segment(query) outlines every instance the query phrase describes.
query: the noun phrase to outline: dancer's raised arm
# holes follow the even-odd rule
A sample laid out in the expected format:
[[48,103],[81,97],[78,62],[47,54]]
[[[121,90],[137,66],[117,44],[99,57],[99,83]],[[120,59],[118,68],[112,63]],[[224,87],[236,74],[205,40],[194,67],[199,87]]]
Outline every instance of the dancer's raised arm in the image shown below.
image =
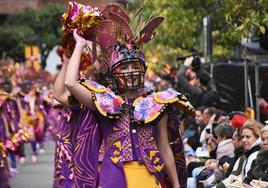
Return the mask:
[[56,100],[62,104],[67,105],[69,105],[68,101],[68,97],[71,95],[69,91],[66,89],[65,84],[65,77],[66,73],[67,65],[69,61],[69,60],[64,53],[62,59],[62,65],[61,69],[58,74],[55,80],[53,87],[53,96]]
[[89,48],[90,42],[85,40],[85,39],[78,35],[77,30],[74,30],[73,34],[76,41],[75,49],[74,50],[69,63],[67,66],[65,80],[65,85],[66,87],[75,98],[82,104],[92,109],[95,109],[95,105],[94,105],[90,91],[88,90],[77,81],[77,76],[78,74],[80,61],[83,50],[86,44]]

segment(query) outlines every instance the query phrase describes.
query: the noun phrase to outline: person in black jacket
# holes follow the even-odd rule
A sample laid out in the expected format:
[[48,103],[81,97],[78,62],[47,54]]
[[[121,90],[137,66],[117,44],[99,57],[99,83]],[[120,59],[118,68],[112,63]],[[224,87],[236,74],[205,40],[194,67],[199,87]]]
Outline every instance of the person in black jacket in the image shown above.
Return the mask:
[[220,99],[217,92],[216,85],[214,80],[209,74],[207,71],[201,68],[201,62],[197,63],[195,63],[196,58],[192,57],[190,57],[185,60],[184,64],[181,64],[179,70],[177,74],[177,79],[179,86],[181,92],[189,94],[190,98],[189,99],[191,103],[194,106],[212,106],[217,107],[218,104]]
[[241,136],[240,131],[239,129],[236,129],[233,134],[233,138],[232,138],[235,149],[234,151],[235,155],[231,164],[229,165],[225,174],[225,178],[229,177],[229,175],[230,175],[232,171],[236,161],[243,155],[244,151],[241,140]]
[[255,180],[259,180],[265,181],[268,183],[268,142],[268,126],[265,126],[261,131],[262,146],[261,150],[258,154],[256,158],[253,162],[249,171],[247,175],[244,179],[243,182],[247,184],[250,184],[251,181],[255,179]]
[[195,107],[200,105],[201,103],[201,98],[203,94],[203,91],[200,85],[200,81],[197,79],[196,74],[191,65],[192,65],[193,57],[190,57],[186,59],[184,63],[180,65],[180,68],[177,74],[177,79],[179,87],[179,91],[183,93],[185,93],[189,95],[189,99],[192,105],[195,106]]

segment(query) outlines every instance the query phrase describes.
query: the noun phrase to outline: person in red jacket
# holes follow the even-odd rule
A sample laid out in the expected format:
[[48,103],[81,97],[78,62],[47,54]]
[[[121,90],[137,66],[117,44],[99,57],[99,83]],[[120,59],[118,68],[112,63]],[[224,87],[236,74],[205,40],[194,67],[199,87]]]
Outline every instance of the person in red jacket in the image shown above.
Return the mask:
[[268,102],[263,98],[259,98],[257,101],[258,105],[261,107],[261,111],[266,117],[267,119],[268,115]]

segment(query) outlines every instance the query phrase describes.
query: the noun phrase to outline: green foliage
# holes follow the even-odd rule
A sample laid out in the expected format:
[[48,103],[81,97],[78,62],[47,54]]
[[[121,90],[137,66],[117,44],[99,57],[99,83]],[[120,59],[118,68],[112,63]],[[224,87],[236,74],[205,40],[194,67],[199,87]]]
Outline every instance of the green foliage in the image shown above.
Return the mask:
[[226,3],[226,8],[228,11],[225,16],[226,16],[226,20],[239,31],[241,32],[243,36],[250,36],[256,34],[264,34],[266,31],[268,24],[268,1],[266,0],[227,0]]
[[[164,21],[156,32],[156,36],[149,44],[145,46],[145,51],[152,56],[157,57],[153,60],[158,62],[158,69],[163,64],[170,63],[177,67],[176,57],[191,54],[194,48],[202,52],[203,50],[202,45],[202,19],[206,16],[210,15],[212,20],[213,60],[221,59],[238,58],[240,42],[241,37],[266,32],[268,23],[268,0],[178,0],[138,0],[128,5],[131,12],[135,12],[139,6],[143,6],[142,16],[144,17],[143,22],[152,15],[158,15],[166,17]],[[63,6],[53,4],[38,10],[26,9],[22,12],[9,16],[5,22],[0,27],[0,56],[7,55],[12,57],[19,61],[24,60],[24,46],[27,44],[34,44],[40,47],[43,67],[50,50],[59,43],[62,34],[60,17],[63,12]]]
[[236,52],[239,51],[241,37],[248,32],[251,25],[256,25],[263,33],[267,20],[267,0],[214,0],[153,0],[143,0],[131,5],[129,9],[134,10],[139,6],[143,5],[143,16],[148,17],[151,15],[157,15],[164,16],[165,20],[157,30],[156,37],[146,46],[145,50],[157,57],[159,63],[161,64],[170,63],[177,66],[176,57],[191,54],[194,48],[202,52],[203,50],[201,43],[203,39],[202,32],[202,19],[207,16],[210,15],[212,19],[212,28],[213,56],[214,62],[220,59],[241,58],[238,57]]
[[0,56],[7,55],[5,56],[10,56],[18,61],[24,61],[24,45],[31,44],[38,45],[40,49],[41,55],[41,62],[43,67],[45,67],[45,64],[48,53],[55,45],[59,44],[61,37],[61,22],[60,17],[64,11],[63,6],[52,4],[38,10],[33,10],[28,8],[21,12],[9,16],[2,26],[0,26]]

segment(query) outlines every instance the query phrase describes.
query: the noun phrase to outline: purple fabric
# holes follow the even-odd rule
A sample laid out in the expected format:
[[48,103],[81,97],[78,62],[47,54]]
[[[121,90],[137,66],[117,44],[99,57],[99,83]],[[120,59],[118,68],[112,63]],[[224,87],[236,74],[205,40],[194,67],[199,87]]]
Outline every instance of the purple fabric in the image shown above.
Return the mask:
[[0,157],[0,161],[4,163],[0,166],[0,188],[11,188],[9,180],[9,173],[7,160],[6,158],[2,159],[1,160],[1,155]]
[[125,188],[127,187],[126,180],[123,167],[123,163],[121,162],[120,162],[115,165],[115,164],[111,162],[110,157],[109,159],[110,155],[105,154],[104,159],[101,165],[100,179],[99,186],[101,186],[103,188],[110,188],[112,184],[113,186],[111,187],[121,188]]
[[[6,131],[5,133],[5,128],[3,120],[0,115],[0,141],[4,142],[6,138],[6,133],[5,135]],[[1,114],[1,110],[0,112]]]
[[77,114],[73,115],[69,122],[67,121],[67,117],[64,116],[69,113],[64,109],[60,111],[59,116],[59,120],[58,118],[60,125],[58,126],[57,135],[55,157],[55,164],[54,179],[53,188],[67,188],[72,187],[73,183],[71,173],[72,175],[72,165],[71,156],[73,152],[73,148],[71,143],[69,137],[71,130],[71,124],[77,121]]
[[10,132],[11,130],[13,135],[15,133],[18,131],[19,127],[19,122],[20,116],[18,108],[16,101],[11,100],[7,99],[3,105],[2,107],[2,111],[7,119],[8,124]]
[[[3,152],[0,146],[0,188],[10,188],[9,177],[9,173],[7,160],[6,156],[3,156],[4,152],[4,150]],[[0,118],[0,142],[4,143],[4,142],[6,139],[4,123],[1,117]],[[1,108],[0,111],[1,113]]]
[[57,134],[56,150],[55,165],[54,188],[61,188],[80,187],[95,188],[97,184],[98,174],[98,162],[99,138],[99,132],[98,125],[93,112],[87,109],[83,109],[80,111],[73,111],[71,118],[68,122],[66,121],[62,121]]
[[26,98],[25,95],[19,95],[18,97],[21,103],[23,109],[26,109],[28,106],[28,104],[25,99]]
[[96,120],[93,112],[87,109],[83,109],[80,113],[79,119],[73,131],[72,140],[75,150],[73,154],[73,160],[75,165],[74,172],[74,183],[75,187],[81,187],[94,188],[97,186],[98,174],[98,157],[99,145],[100,141],[98,124]]
[[[186,188],[187,186],[187,177],[186,162],[184,152],[183,143],[181,138],[180,127],[179,129],[180,123],[176,114],[177,114],[176,110],[173,109],[168,111],[168,119],[169,137],[169,141],[170,143],[173,142],[173,144],[171,144],[171,149],[172,149],[175,160],[176,168],[177,168],[178,178],[180,183],[180,187],[182,188]],[[167,187],[168,188],[172,188],[171,182],[170,182],[168,177],[166,173],[165,176],[165,183]]]

